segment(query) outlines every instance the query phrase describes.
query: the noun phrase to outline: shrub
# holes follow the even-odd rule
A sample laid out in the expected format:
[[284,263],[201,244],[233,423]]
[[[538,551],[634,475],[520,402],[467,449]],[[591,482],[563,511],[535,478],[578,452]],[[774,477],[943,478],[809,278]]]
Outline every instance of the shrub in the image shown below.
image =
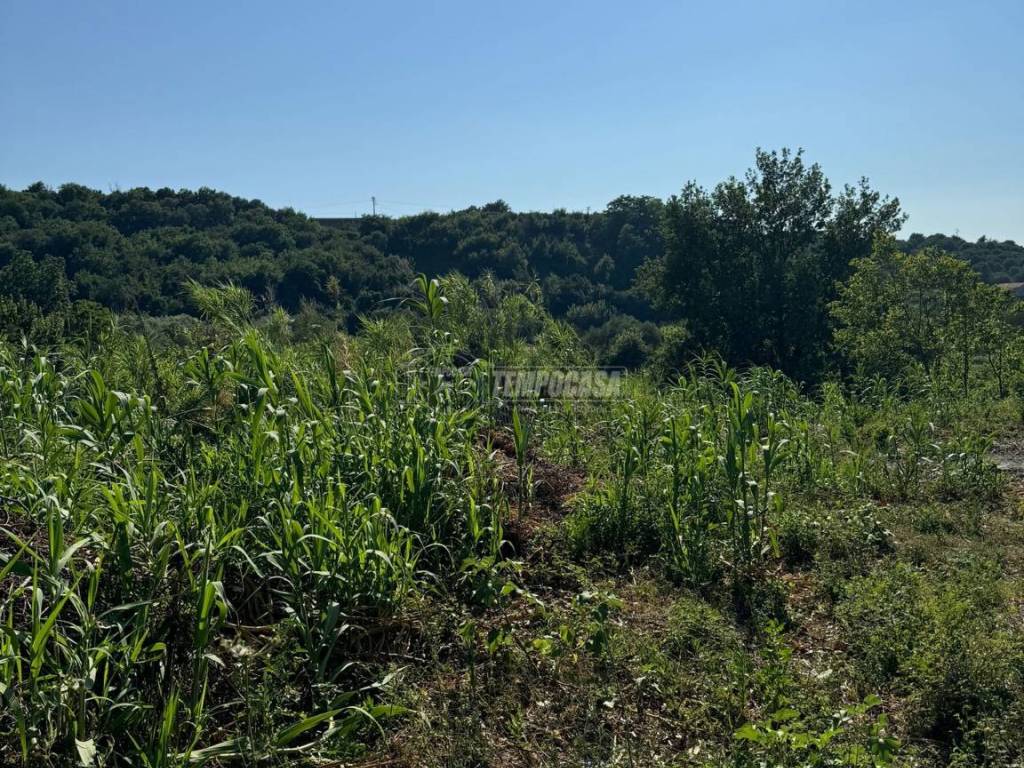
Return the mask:
[[[905,701],[913,734],[937,740],[951,750],[985,753],[986,727],[1024,694],[1024,643],[1013,627],[997,565],[982,559],[967,557],[945,574],[926,575],[903,563],[882,564],[870,574],[849,583],[848,597],[837,610],[859,678],[865,687],[889,687]],[[990,736],[1003,749],[1009,749],[1004,733]],[[1013,749],[1024,748],[1024,740],[1018,732]]]

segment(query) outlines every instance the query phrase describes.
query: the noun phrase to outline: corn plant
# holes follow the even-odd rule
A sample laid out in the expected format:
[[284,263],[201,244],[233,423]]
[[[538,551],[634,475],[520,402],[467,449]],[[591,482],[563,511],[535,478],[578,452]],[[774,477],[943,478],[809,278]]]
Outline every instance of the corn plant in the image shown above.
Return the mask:
[[686,581],[697,586],[706,584],[711,575],[711,547],[718,523],[715,505],[716,498],[715,479],[716,459],[714,444],[704,439],[699,424],[695,424],[689,412],[667,419],[661,441],[664,457],[671,476],[671,487],[668,505],[668,520],[669,524],[668,555],[671,563]]
[[[231,303],[207,295],[212,310],[225,316],[219,345],[206,345],[174,367],[159,359],[162,395],[132,390],[140,383],[155,387],[152,359],[139,361],[151,372],[138,376],[131,358],[57,360],[28,349],[0,348],[0,628],[0,747],[2,760],[33,764],[46,755],[70,755],[87,764],[169,766],[234,754],[250,760],[308,750],[324,737],[350,739],[366,723],[399,711],[374,702],[353,703],[352,689],[362,684],[351,652],[374,626],[399,610],[408,595],[459,578],[466,560],[482,571],[500,572],[503,501],[492,467],[479,461],[474,443],[480,428],[478,390],[469,374],[441,387],[406,376],[401,366],[362,357],[355,368],[342,371],[329,348],[307,355],[294,348],[270,345]],[[240,704],[223,698],[236,673],[225,655],[251,633],[271,632],[287,639],[287,653],[244,668],[261,679],[273,664],[295,665],[287,710],[307,713],[299,722],[280,720],[278,736],[259,744],[245,734],[224,733],[225,712]]]
[[528,453],[533,429],[531,421],[522,417],[519,408],[514,408],[512,418],[512,432],[517,474],[517,492],[520,515],[524,512],[530,502],[532,485],[532,471],[528,462]]

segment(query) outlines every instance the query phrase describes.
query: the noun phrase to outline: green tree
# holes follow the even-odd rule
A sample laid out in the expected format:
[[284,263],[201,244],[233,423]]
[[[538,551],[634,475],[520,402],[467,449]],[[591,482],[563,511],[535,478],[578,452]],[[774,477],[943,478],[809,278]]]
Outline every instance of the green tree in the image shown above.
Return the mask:
[[901,250],[893,237],[878,237],[870,257],[854,260],[851,278],[840,287],[838,298],[830,309],[837,325],[834,339],[839,350],[860,374],[897,378],[918,365],[929,377],[949,373],[965,392],[969,387],[973,362],[980,357],[986,360],[1004,392],[1007,337],[1015,332],[1016,303],[997,287],[985,285],[966,263],[931,246],[910,254]]
[[865,181],[836,195],[818,164],[805,165],[801,152],[757,150],[754,166],[742,181],[733,177],[709,191],[691,182],[665,205],[664,254],[646,264],[639,282],[656,307],[687,324],[696,345],[716,349],[732,361],[773,365],[802,378],[814,378],[823,367],[830,330],[827,306],[834,297],[836,281],[846,278],[851,258],[867,255],[874,234],[895,232],[904,221],[897,202],[872,191]]

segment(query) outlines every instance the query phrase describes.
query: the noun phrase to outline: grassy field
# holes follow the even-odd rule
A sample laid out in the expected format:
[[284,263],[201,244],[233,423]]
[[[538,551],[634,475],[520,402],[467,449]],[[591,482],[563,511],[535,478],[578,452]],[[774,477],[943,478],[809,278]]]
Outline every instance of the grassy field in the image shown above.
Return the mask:
[[[456,345],[438,326],[442,305],[427,295],[409,322],[368,320],[360,334],[292,345],[270,320],[255,327],[229,312],[231,296],[222,296],[214,321],[174,342],[123,329],[46,353],[19,345],[0,346],[0,763],[13,765],[608,766],[969,766],[1018,764],[1024,757],[1024,647],[1020,630],[1024,547],[1020,480],[991,462],[993,436],[1011,440],[1021,415],[1015,398],[877,381],[804,390],[768,369],[733,370],[709,358],[697,360],[672,384],[631,374],[620,396],[604,401],[499,403],[485,396],[488,364],[451,367]],[[551,363],[553,350],[515,345],[516,365]]]

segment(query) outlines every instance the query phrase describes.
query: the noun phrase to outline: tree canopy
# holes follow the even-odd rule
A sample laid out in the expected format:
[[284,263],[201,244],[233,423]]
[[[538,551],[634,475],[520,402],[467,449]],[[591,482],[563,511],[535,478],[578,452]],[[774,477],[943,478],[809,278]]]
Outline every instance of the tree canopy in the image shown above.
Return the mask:
[[[464,277],[481,308],[502,306],[509,319],[514,313],[513,293],[525,293],[595,350],[599,361],[632,366],[650,361],[666,372],[700,350],[714,350],[732,363],[773,365],[803,380],[814,380],[836,359],[829,346],[838,316],[828,310],[859,259],[869,257],[875,237],[892,237],[906,220],[898,201],[872,189],[866,180],[835,190],[818,164],[806,163],[801,152],[757,150],[753,169],[707,189],[691,181],[666,201],[651,196],[620,196],[599,212],[514,212],[503,200],[446,213],[322,221],[211,190],[136,189],[104,193],[72,183],[53,190],[38,182],[19,192],[0,186],[0,333],[41,339],[78,331],[103,310],[156,316],[200,313],[189,285],[235,285],[252,293],[257,313],[278,307],[290,315],[303,315],[309,327],[329,326],[352,332],[361,319],[395,306],[392,299],[410,294],[415,273]],[[941,235],[917,236],[891,246],[910,253],[937,246],[977,268],[986,280],[1024,276],[1024,247],[982,239],[974,244]]]
[[698,344],[720,350],[727,358],[772,365],[799,376],[811,376],[823,366],[831,328],[824,308],[834,296],[837,282],[848,277],[851,260],[868,254],[875,234],[896,232],[904,220],[898,202],[873,191],[866,181],[835,194],[818,164],[805,165],[801,153],[757,151],[755,167],[742,179],[731,178],[709,191],[692,182],[666,203],[664,254],[649,263],[642,281],[657,307],[686,323]]

